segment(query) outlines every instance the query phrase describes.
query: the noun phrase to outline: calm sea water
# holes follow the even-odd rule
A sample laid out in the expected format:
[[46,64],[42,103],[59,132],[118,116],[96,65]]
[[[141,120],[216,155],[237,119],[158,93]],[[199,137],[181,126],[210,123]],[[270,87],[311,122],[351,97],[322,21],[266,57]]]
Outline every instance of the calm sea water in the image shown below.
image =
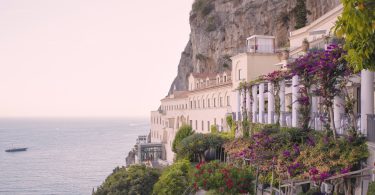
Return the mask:
[[[57,194],[78,195],[91,194],[93,187],[99,186],[112,171],[117,166],[121,166],[125,165],[125,158],[127,154],[134,145],[136,137],[149,131],[149,124],[148,119],[0,119],[0,194],[31,195]],[[3,150],[13,147],[28,147],[27,152],[7,153]]]

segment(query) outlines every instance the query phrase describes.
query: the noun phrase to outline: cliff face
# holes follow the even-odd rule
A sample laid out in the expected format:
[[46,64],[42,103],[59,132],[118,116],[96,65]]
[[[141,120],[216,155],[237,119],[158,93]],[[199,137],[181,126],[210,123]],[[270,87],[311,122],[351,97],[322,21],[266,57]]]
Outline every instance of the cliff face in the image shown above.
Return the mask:
[[[296,18],[296,11],[301,8],[296,7],[297,0],[195,0],[190,15],[190,25],[191,29],[190,40],[181,55],[177,76],[171,86],[169,93],[173,92],[173,90],[187,90],[187,77],[192,72],[221,72],[231,68],[230,57],[236,54],[244,48],[246,38],[254,34],[263,35],[271,35],[276,36],[276,43],[278,47],[283,47],[288,46],[288,32],[294,29]],[[307,24],[313,21],[339,4],[339,0],[306,0],[307,18]]]

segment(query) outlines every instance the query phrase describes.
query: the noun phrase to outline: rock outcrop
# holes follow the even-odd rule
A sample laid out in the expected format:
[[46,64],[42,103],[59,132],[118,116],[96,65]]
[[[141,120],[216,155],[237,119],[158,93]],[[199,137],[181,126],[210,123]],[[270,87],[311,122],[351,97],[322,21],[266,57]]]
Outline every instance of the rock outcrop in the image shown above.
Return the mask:
[[[190,24],[191,30],[190,39],[181,55],[181,58],[178,67],[178,74],[171,86],[169,93],[171,93],[175,90],[187,90],[187,77],[192,72],[220,72],[231,68],[230,57],[243,50],[245,46],[245,41],[247,37],[255,34],[276,36],[276,43],[278,47],[288,47],[288,32],[294,29],[295,24],[296,10],[299,9],[296,5],[297,0],[195,0],[190,15]],[[313,21],[339,4],[339,0],[306,0],[307,18],[307,23]]]

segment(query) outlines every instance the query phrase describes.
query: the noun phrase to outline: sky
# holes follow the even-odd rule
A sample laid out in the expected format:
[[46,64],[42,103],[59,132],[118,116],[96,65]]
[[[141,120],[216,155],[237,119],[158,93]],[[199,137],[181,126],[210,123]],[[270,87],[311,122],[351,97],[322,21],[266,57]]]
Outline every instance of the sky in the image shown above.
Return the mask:
[[160,100],[166,95],[173,80],[177,73],[177,67],[181,53],[188,41],[190,32],[189,21],[189,14],[193,0],[162,0],[156,1],[116,0],[0,0],[0,117],[145,117],[149,116],[151,110],[156,110],[160,104]]

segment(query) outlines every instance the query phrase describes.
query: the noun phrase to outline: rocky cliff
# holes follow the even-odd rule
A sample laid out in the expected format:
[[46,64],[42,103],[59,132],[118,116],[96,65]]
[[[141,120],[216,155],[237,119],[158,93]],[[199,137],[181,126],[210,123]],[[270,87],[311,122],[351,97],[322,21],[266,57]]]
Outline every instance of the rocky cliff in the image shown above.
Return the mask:
[[278,47],[288,47],[288,32],[295,29],[296,22],[302,9],[301,4],[306,8],[306,24],[310,23],[339,4],[339,0],[195,0],[190,15],[190,24],[191,30],[190,39],[181,55],[181,58],[178,67],[178,74],[171,86],[169,93],[173,92],[173,90],[187,90],[187,77],[192,72],[221,72],[231,68],[231,63],[229,58],[240,51],[245,47],[245,41],[247,37],[255,34],[276,36],[276,43]]

